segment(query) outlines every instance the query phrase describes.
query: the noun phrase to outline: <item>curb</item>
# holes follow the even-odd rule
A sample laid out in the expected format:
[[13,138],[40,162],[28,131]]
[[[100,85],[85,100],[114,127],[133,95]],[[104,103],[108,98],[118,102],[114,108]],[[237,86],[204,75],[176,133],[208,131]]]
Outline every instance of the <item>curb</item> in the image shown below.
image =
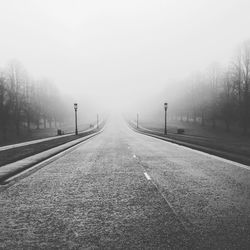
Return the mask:
[[138,130],[129,124],[129,127],[134,131],[138,133],[146,135],[152,137],[169,142],[175,144],[182,146],[183,146],[196,150],[201,151],[206,153],[224,158],[232,161],[250,166],[250,158],[240,155],[220,150],[209,148],[202,146],[194,144],[181,141],[164,137],[160,136],[150,133]]
[[17,178],[12,178],[19,174],[20,175],[24,171],[28,170],[34,167],[38,165],[38,169],[35,170],[37,170],[58,158],[59,157],[55,157],[60,154],[60,155],[68,152],[73,150],[82,143],[103,132],[103,127],[101,130],[88,136],[71,141],[59,146],[42,152],[26,158],[13,163],[8,164],[1,167],[0,170],[0,186],[3,186]]

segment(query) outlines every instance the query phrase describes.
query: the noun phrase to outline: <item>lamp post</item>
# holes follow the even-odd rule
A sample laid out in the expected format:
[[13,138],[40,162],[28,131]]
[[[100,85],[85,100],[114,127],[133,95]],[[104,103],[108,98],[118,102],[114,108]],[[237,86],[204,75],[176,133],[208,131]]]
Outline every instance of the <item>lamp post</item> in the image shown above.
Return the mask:
[[78,104],[76,103],[74,103],[75,117],[75,135],[78,135],[77,121],[77,112]]
[[139,126],[139,114],[137,112],[137,129]]
[[167,135],[167,113],[168,103],[164,103],[165,115],[165,127],[164,134]]

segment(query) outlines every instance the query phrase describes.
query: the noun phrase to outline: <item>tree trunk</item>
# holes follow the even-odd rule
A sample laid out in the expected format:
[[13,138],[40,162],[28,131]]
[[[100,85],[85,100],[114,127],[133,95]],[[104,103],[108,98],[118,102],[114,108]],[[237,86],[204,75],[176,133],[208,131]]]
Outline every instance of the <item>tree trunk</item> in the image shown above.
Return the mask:
[[196,113],[197,112],[193,111],[193,122],[196,123]]
[[19,112],[20,111],[16,110],[15,118],[15,122],[16,134],[18,137],[20,134],[20,117]]
[[1,124],[2,138],[3,142],[6,143],[7,141],[7,117],[3,117],[5,118],[1,120]]
[[46,129],[46,119],[47,118],[43,117],[44,129]]
[[28,112],[27,115],[27,130],[30,131],[30,116]]
[[57,121],[55,117],[54,122],[54,127],[57,128]]
[[204,126],[205,126],[205,115],[203,110],[202,112],[202,116],[201,125]]
[[3,142],[7,142],[7,132],[6,123],[4,123],[3,126],[3,131],[2,129],[3,133]]
[[37,119],[36,124],[36,128],[39,129],[40,129],[40,119]]
[[16,131],[16,135],[19,136],[20,134],[20,122],[18,117],[15,122]]

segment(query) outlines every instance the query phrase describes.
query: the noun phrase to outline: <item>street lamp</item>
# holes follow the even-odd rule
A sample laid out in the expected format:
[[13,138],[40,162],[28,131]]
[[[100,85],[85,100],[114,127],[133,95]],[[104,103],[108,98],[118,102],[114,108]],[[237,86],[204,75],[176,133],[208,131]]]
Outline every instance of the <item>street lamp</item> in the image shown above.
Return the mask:
[[168,103],[164,103],[165,115],[165,127],[164,134],[167,135],[167,113]]
[[78,104],[76,103],[74,103],[75,117],[75,135],[78,135],[77,122],[77,112]]

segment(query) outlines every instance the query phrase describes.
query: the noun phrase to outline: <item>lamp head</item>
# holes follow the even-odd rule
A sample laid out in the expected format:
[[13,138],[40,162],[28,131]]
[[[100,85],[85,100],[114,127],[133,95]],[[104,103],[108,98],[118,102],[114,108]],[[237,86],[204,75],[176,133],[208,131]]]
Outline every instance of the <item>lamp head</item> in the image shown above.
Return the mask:
[[164,103],[164,107],[166,111],[168,107],[168,103]]

